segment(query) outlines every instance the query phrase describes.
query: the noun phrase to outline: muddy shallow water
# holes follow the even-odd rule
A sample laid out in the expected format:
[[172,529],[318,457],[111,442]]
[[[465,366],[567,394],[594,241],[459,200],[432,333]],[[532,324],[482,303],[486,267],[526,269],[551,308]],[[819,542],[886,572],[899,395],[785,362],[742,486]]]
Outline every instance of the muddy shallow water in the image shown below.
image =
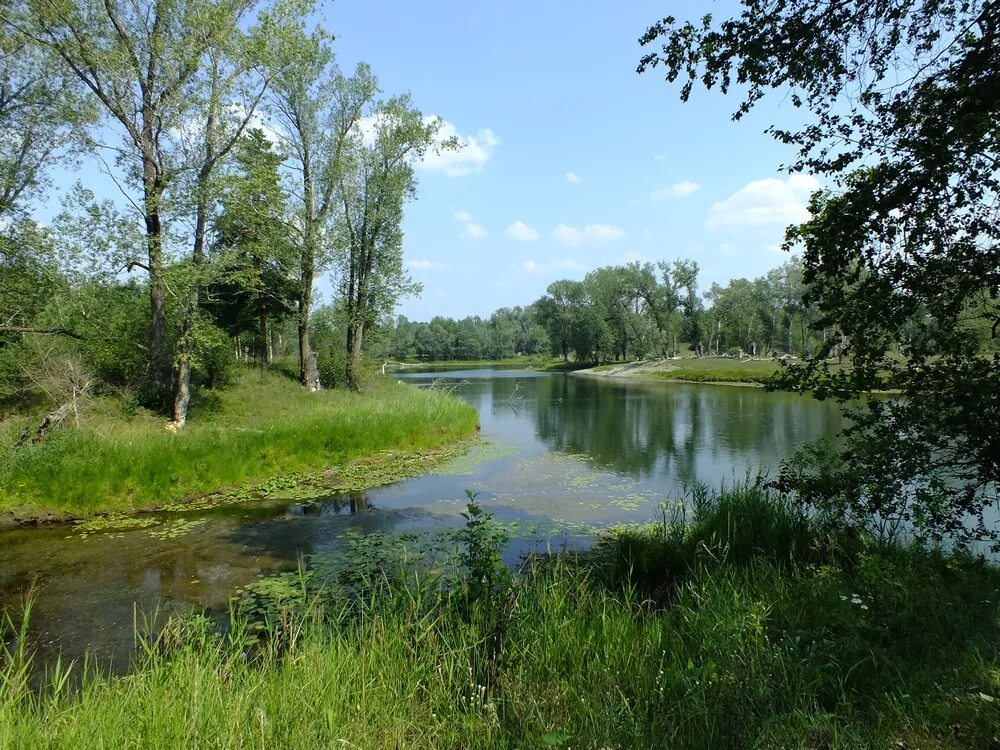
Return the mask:
[[59,653],[74,659],[86,651],[121,666],[133,647],[135,624],[191,608],[222,612],[238,587],[334,553],[365,534],[441,528],[460,524],[466,489],[480,493],[480,500],[515,535],[507,556],[512,561],[528,550],[587,545],[587,531],[620,522],[645,521],[660,517],[662,504],[682,499],[685,486],[698,479],[711,485],[742,479],[748,472],[771,466],[797,446],[838,430],[842,421],[836,406],[806,397],[731,386],[615,381],[513,370],[481,369],[428,373],[398,373],[392,376],[425,387],[443,376],[479,412],[485,444],[428,475],[360,493],[332,496],[307,505],[295,500],[158,515],[129,528],[60,527],[0,532],[0,605],[17,615],[26,592],[33,591],[32,633],[43,664]]

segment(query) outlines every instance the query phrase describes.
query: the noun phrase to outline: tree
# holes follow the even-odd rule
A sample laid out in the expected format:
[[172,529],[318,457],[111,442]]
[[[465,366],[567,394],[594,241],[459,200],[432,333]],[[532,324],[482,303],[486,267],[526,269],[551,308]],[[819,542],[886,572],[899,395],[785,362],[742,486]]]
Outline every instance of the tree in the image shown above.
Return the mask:
[[296,249],[288,239],[286,198],[279,173],[281,159],[260,129],[252,129],[238,142],[234,153],[235,169],[221,180],[221,211],[213,223],[214,240],[212,251],[214,269],[203,304],[221,327],[234,337],[249,333],[254,338],[256,358],[262,363],[271,362],[271,324],[292,314],[298,289],[295,277]]
[[583,302],[583,290],[581,282],[561,280],[548,285],[547,294],[537,301],[536,308],[539,321],[548,331],[553,353],[561,355],[567,362],[569,353],[572,348],[572,335],[574,319]]
[[237,7],[231,23],[219,33],[216,43],[206,51],[207,60],[204,73],[196,78],[187,93],[191,111],[179,131],[185,136],[182,140],[191,178],[191,187],[188,193],[193,199],[194,229],[190,262],[192,279],[184,308],[181,338],[176,360],[171,419],[172,426],[177,430],[185,425],[190,397],[191,360],[194,353],[205,258],[205,250],[211,207],[215,194],[214,176],[216,172],[256,116],[262,99],[268,87],[270,70],[279,68],[285,61],[272,59],[269,67],[261,62],[267,55],[268,39],[280,33],[280,25],[288,19],[264,13],[263,22],[244,33],[241,27],[241,17],[251,4],[247,2]]
[[148,271],[151,314],[151,351],[154,376],[163,388],[169,387],[172,369],[167,343],[164,229],[163,213],[166,194],[181,170],[171,154],[171,136],[184,130],[188,93],[213,49],[235,32],[251,0],[139,0],[125,4],[117,0],[24,0],[12,22],[18,31],[57,56],[92,94],[111,121],[120,127],[125,140],[118,158],[142,193],[139,205],[146,231],[146,262],[133,264]]
[[294,198],[293,238],[299,251],[299,288],[297,301],[300,377],[302,385],[313,390],[319,388],[319,374],[315,352],[310,344],[309,321],[313,303],[313,287],[317,276],[332,263],[335,214],[341,204],[340,185],[348,141],[356,131],[365,107],[376,94],[376,83],[367,66],[359,65],[353,77],[344,77],[334,65],[328,34],[320,30],[307,34],[300,23],[274,38],[276,58],[283,63],[272,83],[271,107],[278,117],[281,134],[291,155],[294,176],[290,191]]
[[[397,97],[384,102],[376,102],[369,96],[363,104],[364,124],[358,123],[353,110],[344,111],[345,118],[335,120],[337,129],[346,133],[343,156],[345,163],[339,172],[338,195],[341,204],[338,218],[339,268],[347,314],[347,353],[346,378],[349,388],[360,388],[363,343],[366,330],[382,316],[391,314],[400,296],[419,291],[419,286],[410,280],[403,267],[401,226],[404,202],[415,195],[416,182],[412,166],[433,144],[440,127],[440,120],[427,120],[412,106],[409,96]],[[358,78],[365,93],[373,94],[378,88],[366,69]],[[355,83],[344,81],[347,93],[360,91]]]
[[[975,336],[985,330],[995,339],[1000,328],[1000,224],[996,220],[995,197],[1000,189],[1000,3],[995,0],[896,0],[884,3],[819,0],[743,0],[740,16],[718,23],[709,15],[697,23],[680,24],[670,17],[651,27],[641,41],[662,46],[641,59],[640,71],[663,65],[668,81],[683,80],[680,97],[686,101],[696,83],[727,92],[738,85],[742,98],[733,118],[739,119],[770,91],[788,92],[792,104],[809,114],[801,129],[770,128],[775,138],[798,149],[791,169],[811,171],[827,179],[828,189],[812,196],[809,221],[788,231],[786,247],[802,246],[807,300],[818,307],[817,325],[841,331],[851,367],[833,371],[825,359],[832,342],[804,365],[788,370],[785,385],[844,400],[889,386],[900,389],[902,397],[890,401],[871,399],[853,413],[836,469],[792,474],[807,499],[862,521],[877,517],[907,524],[934,538],[997,538],[983,512],[997,503],[1000,466],[1000,357]],[[897,358],[891,349],[907,330]]]
[[95,113],[92,103],[85,95],[76,79],[66,74],[57,60],[17,30],[11,8],[0,11],[0,133],[4,134],[0,141],[0,219],[7,219],[45,186],[46,168],[59,158],[75,153],[83,143],[87,126],[92,123]]

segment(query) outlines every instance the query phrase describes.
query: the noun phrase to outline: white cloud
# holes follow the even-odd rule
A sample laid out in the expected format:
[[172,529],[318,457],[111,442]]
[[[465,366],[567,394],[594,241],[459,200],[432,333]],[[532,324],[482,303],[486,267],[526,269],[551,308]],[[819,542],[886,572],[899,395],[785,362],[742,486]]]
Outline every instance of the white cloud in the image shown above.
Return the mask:
[[487,128],[481,129],[475,134],[461,135],[455,125],[435,116],[429,116],[425,121],[440,119],[442,124],[437,136],[438,145],[454,137],[459,145],[457,150],[433,149],[427,152],[420,164],[424,169],[442,172],[449,176],[460,176],[480,171],[490,158],[494,149],[499,144],[499,140],[494,132]]
[[697,192],[702,187],[697,183],[685,180],[675,183],[669,187],[653,191],[651,195],[652,200],[659,201],[685,197]]
[[573,246],[602,244],[615,241],[623,237],[626,233],[623,229],[615,225],[599,224],[588,224],[581,229],[560,223],[553,231],[553,237],[566,245]]
[[655,161],[660,162],[665,162],[667,157],[663,154],[657,154],[653,157]]
[[462,235],[462,239],[468,239],[477,240],[485,238],[488,234],[486,229],[482,226],[474,222],[472,215],[468,211],[460,210],[453,213],[453,218],[457,221],[465,225],[464,231]]
[[485,228],[478,224],[470,221],[465,226],[465,230],[463,234],[463,238],[477,240],[485,238],[487,236],[487,232]]
[[406,261],[406,268],[413,270],[437,270],[447,268],[447,264],[437,261],[425,259],[415,259]]
[[524,242],[534,241],[538,239],[540,235],[538,231],[532,228],[519,219],[505,229],[507,236],[517,241]]
[[565,179],[567,183],[574,184],[582,184],[584,179],[577,174],[571,171],[565,174]]
[[546,263],[540,262],[533,260],[527,260],[518,265],[511,265],[512,268],[523,271],[530,274],[539,275],[563,272],[568,271],[578,271],[582,270],[586,267],[577,260],[570,258],[559,259]]
[[711,230],[734,229],[745,227],[782,227],[801,222],[808,218],[807,205],[809,196],[822,185],[810,175],[791,175],[785,180],[777,178],[768,178],[750,182],[723,201],[713,204],[704,226]]

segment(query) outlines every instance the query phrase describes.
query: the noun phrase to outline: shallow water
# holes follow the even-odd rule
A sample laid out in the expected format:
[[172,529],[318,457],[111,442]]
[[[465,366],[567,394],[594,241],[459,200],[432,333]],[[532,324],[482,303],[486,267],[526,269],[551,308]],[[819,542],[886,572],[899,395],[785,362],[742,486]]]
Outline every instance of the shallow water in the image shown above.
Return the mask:
[[612,524],[660,518],[661,504],[679,501],[686,485],[698,480],[713,485],[742,479],[747,473],[776,466],[781,457],[810,440],[838,432],[842,421],[836,406],[807,397],[753,388],[697,384],[633,382],[502,369],[480,369],[427,373],[398,373],[392,376],[422,386],[448,387],[478,410],[486,445],[426,476],[360,493],[332,496],[308,505],[294,500],[157,515],[147,527],[84,531],[68,527],[0,533],[0,604],[17,615],[26,592],[33,591],[32,632],[42,664],[59,654],[76,659],[86,651],[121,668],[131,651],[136,620],[153,622],[173,612],[194,608],[223,612],[234,591],[259,579],[338,552],[350,540],[369,533],[429,529],[460,524],[466,489],[480,493],[480,501],[516,535],[507,555],[511,561],[530,549],[587,545],[587,531]]

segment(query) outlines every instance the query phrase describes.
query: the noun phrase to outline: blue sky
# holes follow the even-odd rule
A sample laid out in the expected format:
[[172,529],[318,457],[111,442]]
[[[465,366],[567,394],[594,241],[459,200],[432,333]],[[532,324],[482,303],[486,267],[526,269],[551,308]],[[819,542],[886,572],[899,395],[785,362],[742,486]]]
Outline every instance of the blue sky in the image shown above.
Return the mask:
[[469,146],[465,151],[420,168],[418,198],[406,208],[404,249],[410,273],[425,286],[422,297],[403,301],[399,311],[412,319],[489,313],[499,306],[531,303],[556,278],[580,278],[595,267],[627,261],[693,257],[703,269],[702,284],[760,274],[787,259],[777,249],[786,223],[801,218],[813,178],[782,174],[778,168],[794,155],[762,133],[774,119],[788,116],[777,97],[738,124],[729,120],[737,99],[697,89],[686,105],[656,71],[639,76],[634,70],[643,52],[636,41],[650,23],[669,13],[697,17],[708,11],[723,14],[733,4],[592,0],[584,2],[383,2],[339,0],[322,10],[323,23],[337,35],[335,49],[345,71],[362,59],[371,64],[387,94],[410,90],[418,108],[443,118]]
[[[692,18],[709,11],[724,16],[734,5],[728,2],[514,1],[486,4],[437,0],[337,0],[321,7],[317,19],[336,35],[337,60],[346,73],[360,60],[370,63],[386,96],[408,91],[422,112],[439,116],[465,146],[460,152],[429,159],[419,169],[418,198],[406,207],[404,257],[412,276],[424,285],[422,297],[403,300],[398,312],[421,321],[434,316],[488,315],[497,307],[531,303],[557,278],[581,278],[592,268],[634,260],[651,261],[688,257],[700,263],[702,288],[740,276],[755,277],[787,259],[777,250],[786,224],[803,218],[808,193],[819,184],[806,175],[790,177],[778,168],[794,154],[762,133],[773,120],[790,117],[791,106],[775,96],[738,124],[729,120],[737,98],[697,89],[685,105],[657,71],[640,76],[634,71],[643,51],[636,41],[650,23],[669,13]],[[93,169],[85,169],[75,176],[104,197],[115,197]],[[332,297],[330,281],[322,281],[319,289],[326,302]]]

